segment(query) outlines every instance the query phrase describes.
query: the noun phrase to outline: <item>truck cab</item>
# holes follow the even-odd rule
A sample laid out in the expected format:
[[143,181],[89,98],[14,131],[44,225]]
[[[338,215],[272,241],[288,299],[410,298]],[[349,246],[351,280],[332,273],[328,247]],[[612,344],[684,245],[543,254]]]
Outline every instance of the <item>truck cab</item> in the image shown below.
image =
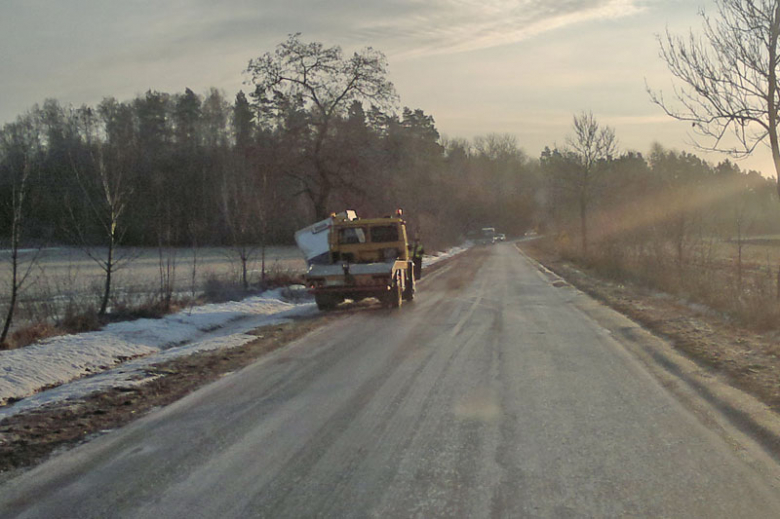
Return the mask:
[[322,310],[331,309],[346,299],[359,300],[369,297],[375,297],[387,307],[399,307],[404,300],[413,300],[415,289],[414,268],[411,260],[405,222],[400,211],[396,215],[382,218],[358,218],[354,211],[345,211],[298,231],[294,237],[307,260],[308,268],[305,278],[310,291],[314,296],[318,307]]
[[331,263],[343,262],[354,263],[374,263],[400,260],[409,261],[408,243],[405,222],[400,218],[379,218],[377,219],[366,219],[335,221],[330,237]]

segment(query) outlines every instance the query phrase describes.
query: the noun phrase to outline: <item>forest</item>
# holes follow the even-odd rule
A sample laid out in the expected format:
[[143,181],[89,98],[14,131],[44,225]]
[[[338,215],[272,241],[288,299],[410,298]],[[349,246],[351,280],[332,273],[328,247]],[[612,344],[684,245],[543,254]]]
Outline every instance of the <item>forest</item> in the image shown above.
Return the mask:
[[107,97],[96,106],[64,106],[52,98],[0,128],[0,236],[9,241],[14,234],[26,245],[86,244],[102,245],[111,237],[125,245],[170,246],[290,243],[294,230],[347,207],[371,217],[403,208],[415,233],[437,246],[458,242],[472,230],[489,225],[515,237],[532,228],[562,228],[575,221],[585,250],[586,220],[592,220],[593,240],[616,236],[602,218],[636,221],[651,192],[654,206],[668,209],[650,219],[655,225],[682,218],[673,208],[681,200],[697,199],[695,213],[714,231],[733,235],[734,207],[750,207],[751,233],[775,232],[777,219],[770,202],[772,184],[755,172],[744,172],[727,160],[713,166],[690,154],[653,147],[648,157],[632,150],[620,150],[618,136],[589,113],[573,114],[574,124],[561,147],[546,148],[537,159],[529,156],[511,134],[492,134],[470,140],[441,137],[433,116],[418,108],[397,109],[398,98],[387,75],[384,55],[369,48],[345,58],[339,48],[303,42],[294,34],[276,49],[252,61],[244,73],[254,90],[230,96],[214,88],[200,96],[188,88],[179,93],[149,92],[127,101]]
[[[305,190],[316,175],[311,166],[312,137],[306,131],[307,121],[283,120],[271,128],[258,125],[251,106],[240,91],[231,102],[215,89],[200,97],[189,89],[177,95],[150,91],[127,103],[108,98],[95,107],[65,107],[50,99],[0,130],[0,177],[3,215],[0,233],[9,238],[13,197],[26,173],[23,242],[33,244],[103,243],[102,221],[111,218],[110,205],[123,208],[116,221],[123,244],[157,246],[161,239],[172,245],[255,243],[264,238],[270,243],[291,243],[293,231],[320,218]],[[328,136],[325,160],[337,171],[326,205],[327,212],[356,208],[361,215],[382,215],[400,206],[429,239],[451,244],[471,228],[492,224],[516,235],[531,227],[540,180],[538,162],[529,159],[510,135],[491,135],[470,141],[441,139],[430,114],[406,108],[398,115],[365,109],[356,101],[333,121]]]
[[232,98],[214,88],[201,96],[189,89],[177,94],[151,91],[125,102],[108,97],[96,106],[67,107],[50,98],[0,130],[0,177],[3,214],[0,236],[11,237],[14,206],[19,206],[19,233],[26,244],[102,244],[112,237],[126,245],[234,245],[240,243],[290,243],[294,230],[349,207],[366,216],[377,216],[402,207],[417,235],[438,245],[456,242],[471,228],[489,224],[517,234],[531,226],[540,171],[509,135],[487,136],[471,142],[442,139],[431,116],[420,109],[397,109],[397,96],[386,75],[384,56],[369,49],[345,59],[338,48],[302,43],[295,34],[274,52],[252,61],[247,72],[256,88],[248,95],[240,91]]
[[[116,219],[123,245],[157,246],[161,240],[170,245],[230,245],[234,242],[258,243],[266,233],[267,243],[291,243],[293,232],[320,217],[307,194],[307,183],[317,176],[310,164],[313,142],[305,121],[279,121],[275,127],[261,126],[242,91],[231,101],[214,88],[202,97],[188,89],[178,95],[151,91],[126,103],[108,97],[96,107],[64,107],[51,98],[0,129],[0,157],[1,237],[10,239],[14,195],[26,181],[22,241],[28,245],[101,244],[105,234],[102,225],[112,204],[122,208]],[[605,215],[635,222],[653,192],[653,206],[665,208],[647,222],[667,228],[665,220],[681,220],[673,208],[683,200],[696,199],[695,221],[721,234],[736,235],[742,212],[748,213],[751,233],[773,233],[779,228],[773,205],[774,183],[754,171],[745,172],[727,159],[714,166],[692,154],[667,150],[655,144],[648,156],[630,150],[603,157],[593,166],[592,183],[583,194],[581,155],[567,147],[544,149],[538,158],[530,158],[511,134],[491,134],[470,140],[440,137],[432,116],[419,109],[404,108],[400,115],[368,109],[356,101],[331,124],[326,159],[337,173],[326,203],[326,213],[355,207],[361,215],[381,215],[401,206],[421,236],[442,245],[456,242],[472,230],[488,224],[514,236],[534,228],[562,228],[577,220],[583,195],[591,204],[595,241],[612,232],[606,222],[594,223]]]

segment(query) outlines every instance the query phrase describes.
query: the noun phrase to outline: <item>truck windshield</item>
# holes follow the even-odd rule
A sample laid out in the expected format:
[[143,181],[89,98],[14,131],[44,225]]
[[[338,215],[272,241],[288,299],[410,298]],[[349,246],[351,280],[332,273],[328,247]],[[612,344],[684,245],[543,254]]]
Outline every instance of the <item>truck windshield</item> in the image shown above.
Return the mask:
[[395,242],[399,241],[399,234],[397,226],[393,225],[387,225],[383,226],[375,226],[370,228],[371,236],[371,241],[375,243],[390,242]]
[[339,229],[339,244],[361,244],[366,242],[366,233],[364,228],[360,227],[348,227]]

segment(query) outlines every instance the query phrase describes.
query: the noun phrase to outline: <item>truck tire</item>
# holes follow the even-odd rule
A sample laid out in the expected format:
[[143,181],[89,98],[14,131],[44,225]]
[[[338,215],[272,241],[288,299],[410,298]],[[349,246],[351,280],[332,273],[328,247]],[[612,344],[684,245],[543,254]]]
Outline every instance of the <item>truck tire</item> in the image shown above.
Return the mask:
[[413,272],[410,272],[411,275],[408,276],[406,282],[406,286],[403,292],[403,300],[408,301],[413,301],[415,294],[415,278]]
[[399,308],[402,304],[403,297],[403,293],[400,282],[396,277],[393,282],[392,287],[388,291],[384,293],[381,299],[384,306],[391,309],[395,308]]
[[403,301],[403,286],[402,280],[403,272],[399,271],[395,280],[392,292],[393,294],[392,304],[392,308],[398,308],[402,305]]
[[396,280],[392,289],[390,292],[391,293],[390,308],[397,308],[401,307],[403,300],[403,292],[400,283]]

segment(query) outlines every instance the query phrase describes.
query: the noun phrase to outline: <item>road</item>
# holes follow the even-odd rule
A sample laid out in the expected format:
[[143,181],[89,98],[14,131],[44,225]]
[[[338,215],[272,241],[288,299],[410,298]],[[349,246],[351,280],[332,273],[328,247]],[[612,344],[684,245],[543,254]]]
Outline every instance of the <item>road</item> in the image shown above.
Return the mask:
[[242,371],[230,375],[176,403],[47,462],[0,487],[0,517],[203,517],[340,517],[780,517],[780,501],[766,459],[756,460],[703,424],[604,328],[578,308],[587,297],[568,286],[553,285],[508,243],[473,251],[425,279],[415,301],[396,311],[373,308],[352,312]]

